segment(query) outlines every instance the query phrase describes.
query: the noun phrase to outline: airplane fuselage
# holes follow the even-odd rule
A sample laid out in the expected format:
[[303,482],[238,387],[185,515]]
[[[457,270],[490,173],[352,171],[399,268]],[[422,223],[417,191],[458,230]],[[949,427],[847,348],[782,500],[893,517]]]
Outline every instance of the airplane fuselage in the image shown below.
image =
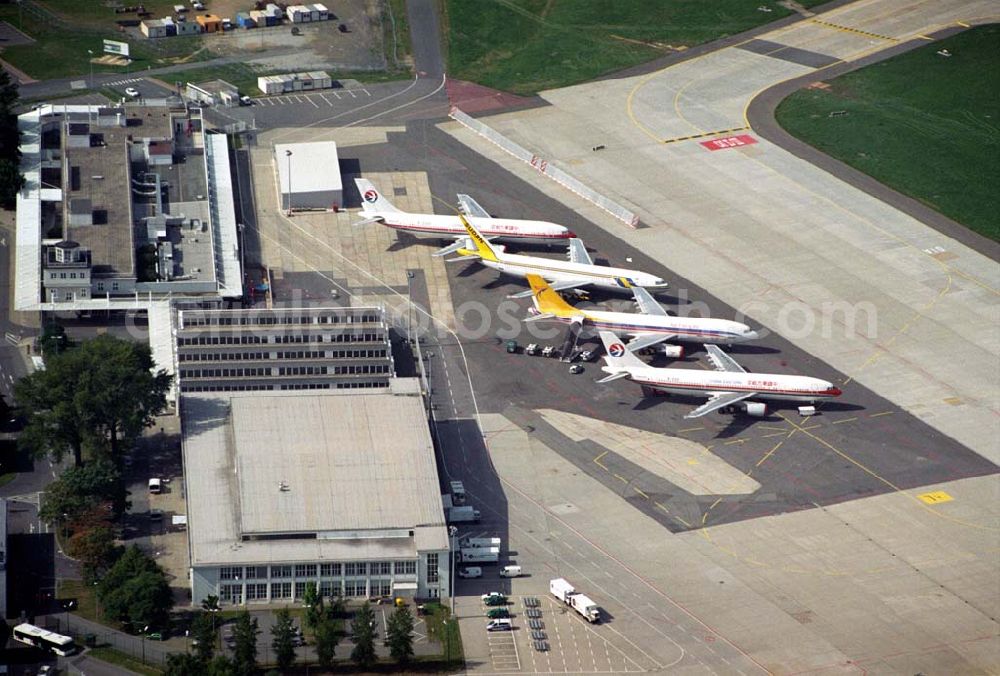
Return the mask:
[[585,324],[593,327],[598,330],[606,330],[631,336],[655,334],[667,334],[674,340],[703,343],[730,344],[756,339],[757,335],[747,325],[729,320],[705,318],[684,318],[669,316],[656,316],[606,311],[595,311],[587,310],[576,316],[554,316],[552,320],[567,323],[578,321],[581,316]]
[[668,286],[662,279],[640,271],[603,266],[512,254],[500,254],[496,260],[480,259],[481,264],[513,276],[524,277],[528,274],[536,274],[550,282],[586,280],[594,286],[620,290],[637,286],[647,288],[663,288]]
[[636,368],[606,367],[601,369],[609,374],[625,370],[629,372],[629,379],[641,385],[663,392],[693,396],[703,395],[707,397],[716,392],[755,392],[753,399],[760,399],[809,402],[839,396],[842,392],[827,381],[813,377],[793,375],[709,371],[703,372],[686,369]]
[[[563,226],[548,222],[531,220],[469,217],[468,219],[485,237],[516,240],[520,242],[541,243],[552,243],[571,238],[575,236],[573,232]],[[375,218],[388,227],[409,233],[441,237],[461,237],[467,234],[458,216],[431,214],[417,214],[398,212],[377,212],[363,214],[369,218]]]

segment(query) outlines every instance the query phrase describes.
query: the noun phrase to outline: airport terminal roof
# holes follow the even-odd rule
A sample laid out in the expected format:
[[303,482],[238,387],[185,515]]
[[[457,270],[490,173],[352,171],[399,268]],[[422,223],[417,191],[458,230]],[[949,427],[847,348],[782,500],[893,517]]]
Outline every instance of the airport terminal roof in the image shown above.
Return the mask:
[[350,390],[197,393],[182,396],[184,458],[192,565],[251,562],[413,558],[418,550],[449,548],[432,443],[419,387],[414,379],[395,379],[388,392]]

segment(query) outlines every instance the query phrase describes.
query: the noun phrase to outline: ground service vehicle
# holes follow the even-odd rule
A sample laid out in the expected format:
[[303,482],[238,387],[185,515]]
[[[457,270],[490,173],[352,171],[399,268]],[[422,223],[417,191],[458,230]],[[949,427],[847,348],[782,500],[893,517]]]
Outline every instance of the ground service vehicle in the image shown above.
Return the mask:
[[506,618],[502,619],[494,619],[489,621],[487,625],[487,631],[511,631],[513,627],[511,620]]
[[541,353],[543,357],[550,357],[557,356],[554,346],[548,345],[543,348]]
[[514,340],[508,340],[505,345],[505,349],[507,353],[513,354],[517,352],[518,346],[517,342]]
[[453,507],[448,510],[448,521],[452,523],[471,522],[478,522],[481,517],[480,511],[470,506],[461,506],[457,507]]
[[148,482],[148,487],[149,493],[154,494],[158,494],[162,493],[162,483],[161,479],[157,478],[150,478]]
[[451,481],[450,486],[452,497],[454,504],[459,505],[464,504],[466,500],[466,494],[464,484],[460,481]]
[[537,354],[539,350],[538,344],[534,343],[530,343],[525,349],[525,354],[533,356]]
[[518,577],[522,575],[522,570],[521,566],[517,565],[509,565],[500,570],[500,577]]
[[499,548],[493,547],[487,548],[474,548],[460,549],[459,560],[466,563],[497,563],[499,559]]
[[469,566],[471,567],[465,567],[459,570],[459,577],[464,578],[477,578],[482,577],[482,567]]
[[600,612],[598,606],[590,599],[584,595],[577,592],[571,583],[562,578],[559,578],[550,580],[550,592],[558,599],[572,608],[591,623],[597,622],[600,617]]
[[12,638],[20,642],[37,648],[43,651],[60,656],[68,656],[73,654],[77,651],[77,647],[71,637],[58,634],[27,623],[23,623],[14,627],[12,631]]
[[501,538],[497,537],[485,538],[464,537],[459,542],[460,548],[476,548],[501,547]]

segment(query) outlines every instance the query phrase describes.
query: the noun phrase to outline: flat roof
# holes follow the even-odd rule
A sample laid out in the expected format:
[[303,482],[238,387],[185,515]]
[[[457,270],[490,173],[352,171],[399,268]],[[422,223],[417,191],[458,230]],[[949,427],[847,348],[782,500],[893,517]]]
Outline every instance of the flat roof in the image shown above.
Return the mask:
[[278,169],[281,193],[285,194],[289,193],[289,159],[286,155],[287,150],[292,152],[290,163],[292,187],[295,193],[307,193],[331,191],[340,191],[343,187],[339,166],[336,143],[331,141],[282,144],[275,145],[275,159]]
[[[432,443],[418,384],[412,379],[397,379],[389,390],[368,391],[350,390],[266,392],[227,392],[184,394],[181,402],[186,493],[192,565],[263,562],[413,558],[419,550],[447,550],[448,540]],[[281,537],[295,534],[316,534],[317,538]]]

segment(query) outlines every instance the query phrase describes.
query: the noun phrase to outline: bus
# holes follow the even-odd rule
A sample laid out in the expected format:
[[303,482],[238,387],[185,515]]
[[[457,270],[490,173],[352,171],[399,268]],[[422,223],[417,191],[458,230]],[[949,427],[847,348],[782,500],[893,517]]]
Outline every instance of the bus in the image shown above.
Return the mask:
[[13,628],[12,637],[19,642],[36,647],[43,651],[53,653],[59,656],[68,656],[73,654],[78,650],[73,638],[52,632],[27,623],[22,623]]

